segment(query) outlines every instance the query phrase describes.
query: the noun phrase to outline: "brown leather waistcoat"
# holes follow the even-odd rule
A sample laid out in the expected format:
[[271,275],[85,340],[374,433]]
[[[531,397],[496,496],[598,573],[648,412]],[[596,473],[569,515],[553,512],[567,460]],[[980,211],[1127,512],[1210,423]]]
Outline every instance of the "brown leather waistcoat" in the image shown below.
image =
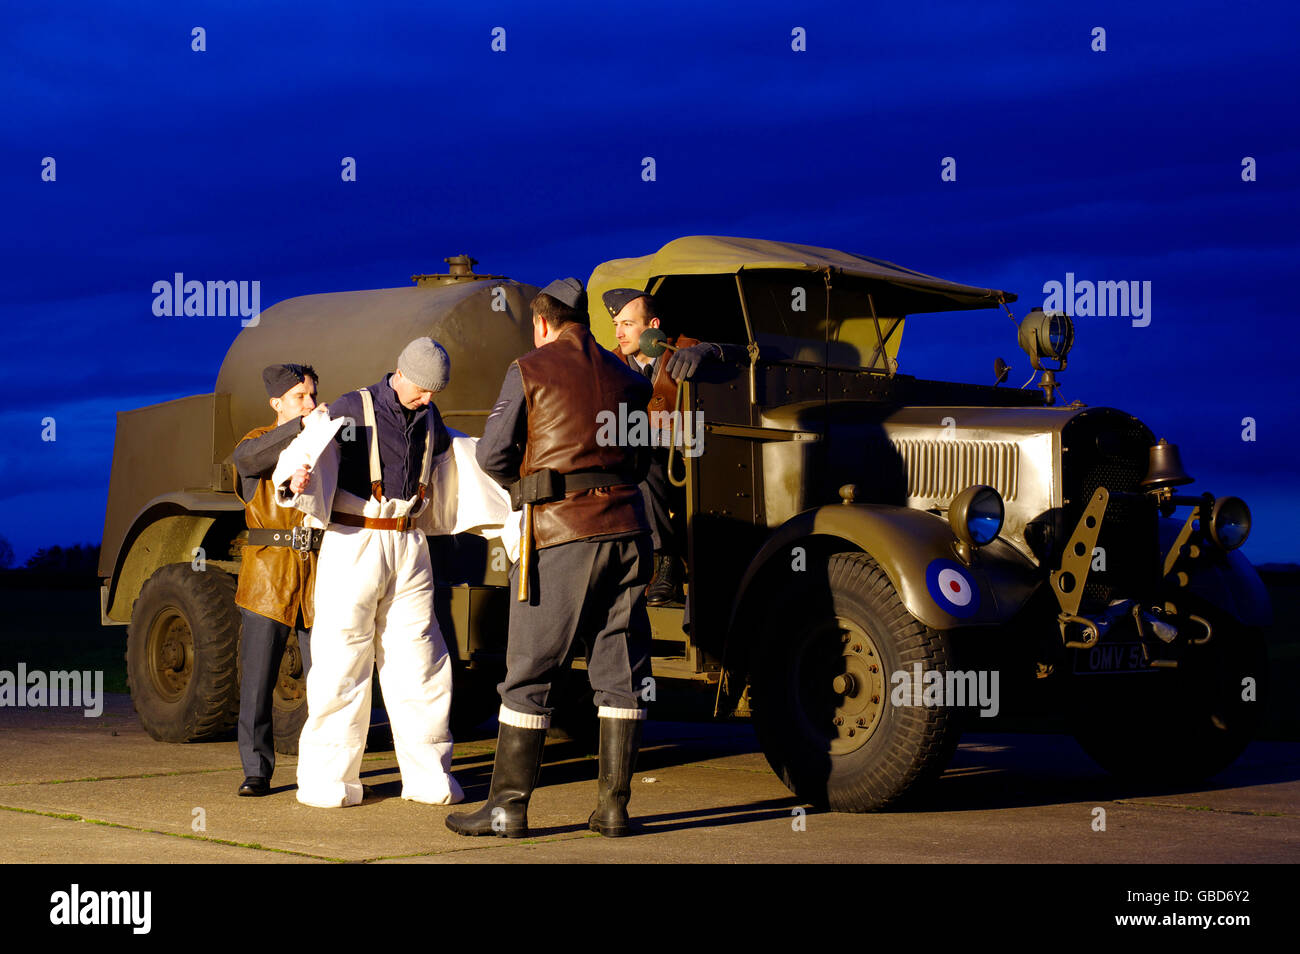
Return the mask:
[[[599,345],[585,327],[570,322],[555,340],[518,359],[527,409],[527,441],[520,469],[521,477],[548,468],[564,474],[590,470],[632,471],[632,449],[614,445],[602,447],[596,440],[602,410],[618,416],[621,403],[626,411],[641,408],[645,392],[644,384],[619,358]],[[570,493],[563,499],[533,506],[534,541],[538,549],[589,537],[634,534],[649,531],[640,490],[634,483]]]
[[[288,547],[268,546],[246,546],[243,550],[235,601],[237,605],[290,626],[294,625],[300,609],[305,627],[310,628],[313,623],[314,588],[317,553],[296,551]],[[261,479],[252,499],[244,502],[248,528],[286,529],[301,525],[305,515],[301,511],[277,505],[274,498],[274,488],[270,480]],[[258,437],[273,429],[273,424],[253,429],[241,441]]]
[[[648,412],[670,412],[676,408],[677,383],[667,372],[666,368],[671,352],[666,352],[658,362],[653,381],[653,393],[647,408]],[[667,343],[676,348],[686,348],[700,343],[700,341],[680,334],[675,338],[668,339]],[[638,369],[634,358],[624,358],[632,370],[637,373]]]

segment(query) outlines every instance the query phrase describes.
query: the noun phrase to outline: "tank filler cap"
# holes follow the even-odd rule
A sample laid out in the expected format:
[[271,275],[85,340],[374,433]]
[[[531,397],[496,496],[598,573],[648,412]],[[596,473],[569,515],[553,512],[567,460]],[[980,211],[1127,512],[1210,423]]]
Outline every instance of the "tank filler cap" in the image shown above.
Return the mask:
[[473,266],[478,264],[478,260],[467,254],[464,253],[442,259],[448,265],[448,272],[442,273],[412,275],[411,280],[418,286],[438,286],[488,280],[508,280],[508,276],[500,275],[478,274],[473,271]]

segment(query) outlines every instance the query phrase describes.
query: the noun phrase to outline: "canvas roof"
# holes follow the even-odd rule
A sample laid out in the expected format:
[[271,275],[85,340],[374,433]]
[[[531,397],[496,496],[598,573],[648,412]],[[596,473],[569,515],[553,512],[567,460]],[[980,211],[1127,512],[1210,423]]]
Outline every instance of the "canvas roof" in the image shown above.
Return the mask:
[[732,274],[751,269],[831,269],[835,272],[886,282],[904,291],[919,292],[916,311],[935,311],[995,307],[1001,298],[1010,303],[1018,297],[1009,292],[960,284],[919,272],[885,261],[826,248],[748,238],[717,236],[689,236],[673,240],[651,255],[612,260],[596,267],[587,285],[593,311],[599,310],[600,296],[609,289],[623,287],[644,289],[658,276]]

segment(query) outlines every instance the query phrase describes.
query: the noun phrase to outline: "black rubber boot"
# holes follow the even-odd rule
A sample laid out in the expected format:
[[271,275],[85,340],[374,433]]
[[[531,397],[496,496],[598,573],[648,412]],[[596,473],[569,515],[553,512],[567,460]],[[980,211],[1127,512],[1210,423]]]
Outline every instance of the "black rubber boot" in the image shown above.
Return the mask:
[[647,605],[655,606],[673,604],[681,604],[684,600],[684,595],[680,562],[677,557],[657,552],[654,557],[654,574],[646,590]]
[[598,806],[589,819],[589,829],[607,837],[620,837],[633,833],[627,812],[633,769],[640,743],[643,721],[635,719],[600,718],[600,728],[598,791]]
[[522,838],[528,835],[527,807],[539,773],[547,730],[521,728],[502,723],[499,727],[498,740],[488,801],[475,812],[449,815],[445,821],[447,827],[455,833],[468,836],[495,835],[510,838]]

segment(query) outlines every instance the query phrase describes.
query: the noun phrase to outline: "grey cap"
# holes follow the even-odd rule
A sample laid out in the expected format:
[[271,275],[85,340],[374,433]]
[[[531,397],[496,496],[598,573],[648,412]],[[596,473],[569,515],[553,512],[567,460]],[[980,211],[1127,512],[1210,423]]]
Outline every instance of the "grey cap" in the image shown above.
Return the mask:
[[435,392],[443,390],[449,382],[450,374],[450,362],[446,351],[439,343],[427,336],[411,341],[398,357],[397,368],[408,381],[422,389]]
[[558,279],[553,281],[541,290],[541,294],[546,294],[572,309],[585,311],[586,293],[582,284],[578,279],[570,277],[563,279]]
[[630,288],[618,288],[604,292],[602,296],[603,303],[612,317],[616,317],[625,306],[635,299],[643,297],[653,301],[652,295],[644,291]]

